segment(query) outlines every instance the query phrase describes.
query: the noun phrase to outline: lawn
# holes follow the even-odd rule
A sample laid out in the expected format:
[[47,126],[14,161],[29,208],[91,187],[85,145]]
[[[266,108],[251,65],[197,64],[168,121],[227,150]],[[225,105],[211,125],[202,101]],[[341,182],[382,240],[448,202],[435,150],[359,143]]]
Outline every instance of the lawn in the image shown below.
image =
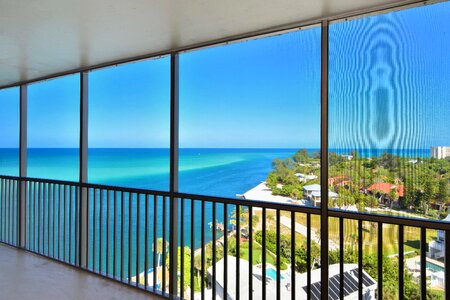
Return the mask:
[[[383,255],[393,255],[398,253],[398,225],[383,224]],[[376,223],[363,221],[363,251],[366,253],[376,253],[378,244],[378,227]],[[420,229],[415,227],[404,227],[404,252],[415,251],[419,254],[420,248]],[[346,247],[357,247],[358,243],[358,222],[355,220],[344,219],[344,243]],[[329,239],[339,245],[339,222],[338,218],[329,218]],[[275,211],[267,210],[267,217],[266,224],[267,230],[276,230],[276,222]],[[317,235],[320,235],[320,216],[316,215],[311,215],[311,228],[315,231]],[[306,214],[300,213],[296,213],[296,222],[306,226]],[[427,230],[427,242],[433,240],[437,235],[437,230]],[[306,241],[306,237],[296,232],[296,244],[301,245]],[[290,234],[290,230],[282,224],[280,228],[282,234]],[[290,218],[290,212],[281,212],[281,215]],[[261,220],[261,211],[257,211],[258,218]]]

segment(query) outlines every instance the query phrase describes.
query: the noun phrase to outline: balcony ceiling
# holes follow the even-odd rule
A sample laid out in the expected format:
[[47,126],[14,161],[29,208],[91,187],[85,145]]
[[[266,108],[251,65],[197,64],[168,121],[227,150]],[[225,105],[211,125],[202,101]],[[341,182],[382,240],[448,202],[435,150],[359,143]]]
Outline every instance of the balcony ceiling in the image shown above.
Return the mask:
[[19,82],[31,80],[51,75],[128,58],[230,37],[282,25],[322,18],[359,10],[398,3],[405,3],[405,1],[381,0],[231,0],[224,1],[208,0],[39,0],[0,0],[0,87]]

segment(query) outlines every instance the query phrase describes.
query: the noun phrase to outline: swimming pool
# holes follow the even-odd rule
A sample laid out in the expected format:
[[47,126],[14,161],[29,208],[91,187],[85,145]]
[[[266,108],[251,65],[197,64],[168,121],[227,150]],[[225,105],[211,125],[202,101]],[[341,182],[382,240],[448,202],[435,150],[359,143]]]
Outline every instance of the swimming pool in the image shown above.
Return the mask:
[[435,272],[440,272],[440,271],[444,272],[445,270],[446,269],[438,265],[427,261],[426,264],[426,268],[431,270]]
[[[272,280],[276,281],[277,275],[277,271],[274,269],[269,267],[269,268],[266,269],[266,275],[267,277],[272,279]],[[284,278],[280,273],[280,280],[283,280]]]

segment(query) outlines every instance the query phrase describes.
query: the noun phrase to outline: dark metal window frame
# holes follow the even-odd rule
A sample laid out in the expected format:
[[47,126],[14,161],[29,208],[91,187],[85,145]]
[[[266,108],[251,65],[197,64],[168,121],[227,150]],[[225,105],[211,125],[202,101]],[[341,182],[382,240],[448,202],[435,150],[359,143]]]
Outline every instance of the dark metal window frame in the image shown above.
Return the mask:
[[[177,266],[178,220],[177,216],[179,199],[190,195],[179,193],[178,189],[179,103],[178,79],[179,75],[179,55],[185,52],[198,50],[204,48],[280,34],[290,31],[300,30],[312,27],[321,26],[321,150],[321,193],[328,199],[328,66],[328,35],[329,25],[333,23],[435,3],[444,1],[405,1],[399,4],[389,5],[350,13],[333,17],[314,20],[272,28],[229,38],[209,42],[163,52],[126,59],[87,68],[83,68],[1,87],[0,90],[13,87],[20,87],[20,121],[19,178],[27,179],[27,88],[29,84],[64,76],[80,73],[80,157],[79,184],[82,189],[81,200],[79,229],[81,233],[86,232],[87,220],[87,188],[83,186],[89,182],[88,177],[88,75],[90,71],[143,60],[159,58],[165,56],[170,56],[171,77],[170,82],[170,203],[170,254],[171,277],[169,290],[171,295],[177,295],[177,276],[177,272],[172,266]],[[360,221],[370,221],[396,224],[400,226],[422,226],[446,231],[446,237],[450,237],[450,224],[438,221],[374,215],[363,213],[347,212],[334,209],[329,209],[327,201],[323,201],[320,209],[303,209],[313,211],[321,217],[320,227],[322,236],[321,255],[322,264],[328,266],[328,218],[333,217],[354,219]],[[25,244],[25,181],[20,183],[19,198],[19,249]],[[81,236],[78,250],[80,254],[78,266],[87,268],[87,250],[86,237]],[[322,295],[328,294],[328,268],[322,267],[321,272],[322,283],[321,288]],[[450,256],[450,238],[446,238],[446,258]],[[450,260],[446,259],[445,266],[446,272],[450,271]],[[198,196],[203,199],[214,202],[214,197]],[[450,276],[445,276],[446,280],[445,285],[450,287]],[[229,199],[229,204],[240,205],[233,199]],[[403,280],[399,278],[399,288],[402,288]],[[399,235],[399,242],[403,242],[403,235]],[[422,227],[421,236],[425,235],[425,231]],[[446,298],[450,299],[450,293],[446,293]],[[274,203],[268,206],[278,207]],[[278,205],[281,210],[284,205]],[[379,288],[383,283],[379,282]]]

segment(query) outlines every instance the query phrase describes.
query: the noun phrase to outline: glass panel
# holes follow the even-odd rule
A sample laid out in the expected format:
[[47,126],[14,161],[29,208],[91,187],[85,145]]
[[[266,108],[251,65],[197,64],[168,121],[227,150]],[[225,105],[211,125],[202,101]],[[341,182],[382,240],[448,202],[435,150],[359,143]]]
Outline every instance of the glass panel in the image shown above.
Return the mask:
[[0,90],[0,104],[1,108],[0,113],[0,175],[19,176],[19,152],[20,118],[20,88],[11,88]]
[[169,189],[169,167],[170,159],[169,155],[170,139],[170,57],[165,57],[160,59],[148,60],[100,70],[89,73],[89,182],[131,187],[165,190]]
[[[180,190],[184,192],[251,199],[269,200],[281,202],[296,202],[303,205],[310,205],[310,199],[303,199],[303,186],[319,183],[319,162],[318,155],[320,144],[320,27],[306,30],[187,53],[180,55]],[[316,195],[316,204],[320,204],[320,195]],[[299,149],[305,150],[294,156]]]
[[[448,116],[450,112],[448,97],[450,82],[450,59],[446,52],[449,44],[450,33],[446,30],[450,11],[450,2],[394,12],[330,25],[329,114],[329,188],[337,197],[330,202],[330,208],[409,217],[422,217],[434,219],[446,219],[449,200],[448,188],[450,169],[450,131],[448,127]],[[393,299],[398,297],[398,289],[393,288],[398,280],[399,250],[397,225],[383,224],[383,299]],[[420,291],[418,283],[420,276],[416,267],[420,260],[420,232],[418,228],[404,227],[404,290],[406,298],[417,299]],[[365,222],[363,230],[364,240],[363,269],[370,275],[376,275],[377,261],[372,256],[376,248],[376,229]],[[442,296],[442,283],[437,280],[428,282],[428,290],[435,296]],[[429,231],[428,236],[431,245],[441,248],[442,242]],[[440,256],[442,265],[443,253],[436,250],[427,252],[427,262],[434,255]],[[427,267],[427,277],[438,278],[440,273]],[[358,228],[352,225],[346,231],[351,232]]]
[[438,28],[446,28],[450,9],[450,3],[443,3],[330,25],[330,42],[329,155],[329,187],[339,195],[331,205],[336,208],[415,217],[419,215],[429,218],[440,219],[445,218],[448,199],[448,176],[450,170],[450,131],[447,126],[450,107],[448,99],[450,71],[450,59],[444,49],[448,48],[449,32]]
[[30,85],[28,88],[28,147],[27,151],[28,159],[28,176],[31,177],[77,181],[79,176],[79,157],[80,83],[79,73],[59,78]]

